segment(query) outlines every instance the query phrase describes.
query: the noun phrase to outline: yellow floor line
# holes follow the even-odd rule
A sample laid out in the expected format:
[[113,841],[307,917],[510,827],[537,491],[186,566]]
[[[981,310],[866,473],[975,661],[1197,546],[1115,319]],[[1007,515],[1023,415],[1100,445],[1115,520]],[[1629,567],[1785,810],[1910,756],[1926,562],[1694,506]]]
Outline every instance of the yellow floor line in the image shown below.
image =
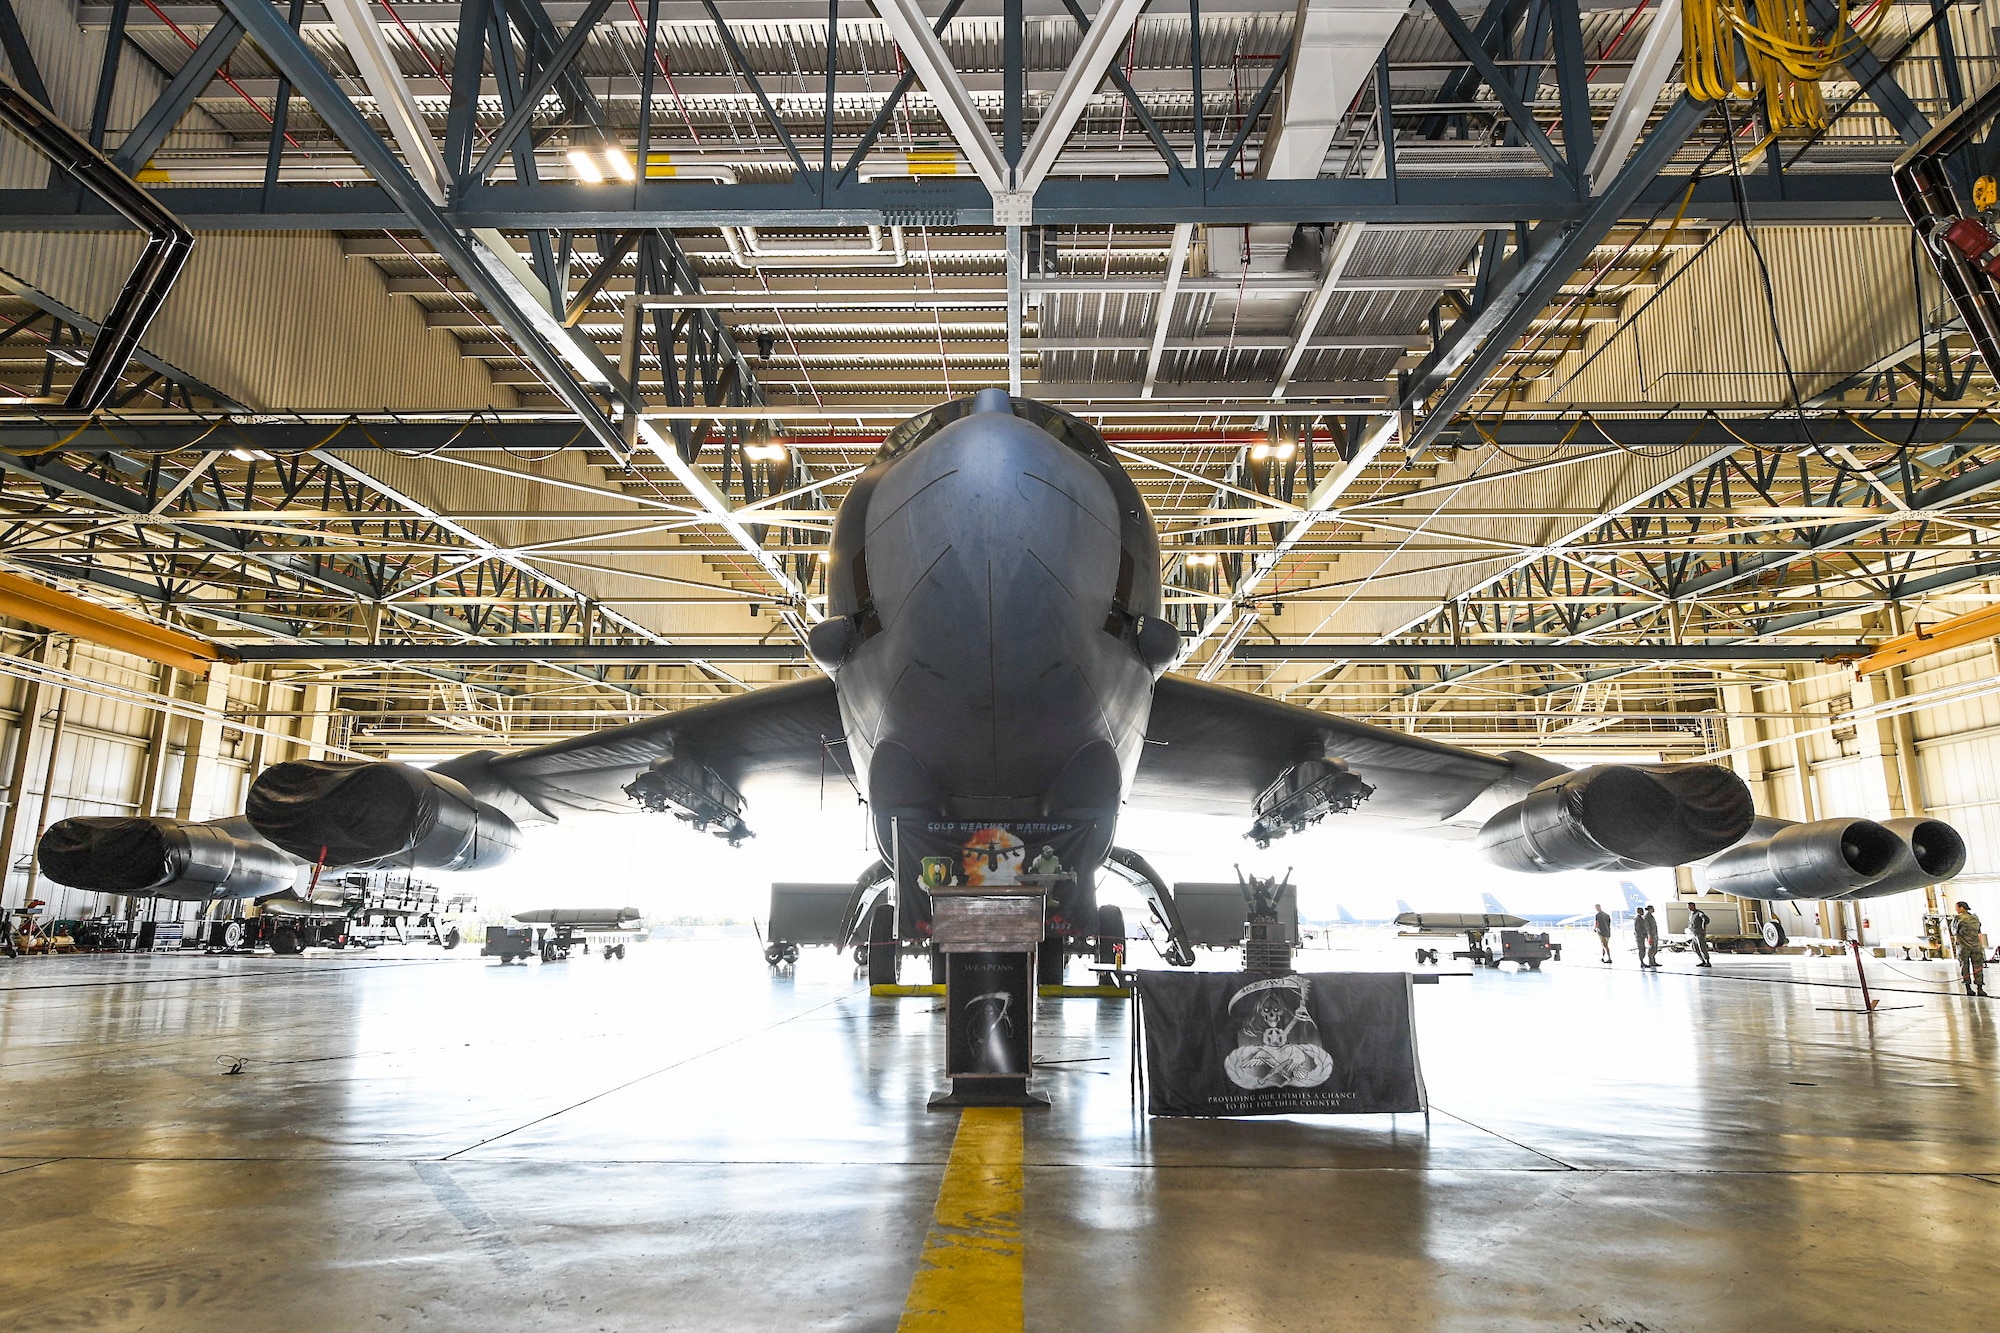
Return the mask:
[[970,1108],[963,1110],[917,1273],[910,1288],[897,1333],[1019,1333],[1023,1328],[1023,1246],[1021,1228],[1023,1177],[1022,1112],[1017,1108]]

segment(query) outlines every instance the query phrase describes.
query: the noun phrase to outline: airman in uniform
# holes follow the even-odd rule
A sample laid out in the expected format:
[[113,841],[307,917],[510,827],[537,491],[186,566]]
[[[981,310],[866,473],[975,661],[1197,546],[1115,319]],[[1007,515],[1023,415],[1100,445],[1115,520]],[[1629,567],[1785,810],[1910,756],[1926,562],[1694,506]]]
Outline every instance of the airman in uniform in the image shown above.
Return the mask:
[[1951,919],[1954,943],[1958,956],[1962,981],[1966,994],[1987,995],[1984,987],[1985,949],[1981,921],[1964,900],[1956,904],[1956,913]]

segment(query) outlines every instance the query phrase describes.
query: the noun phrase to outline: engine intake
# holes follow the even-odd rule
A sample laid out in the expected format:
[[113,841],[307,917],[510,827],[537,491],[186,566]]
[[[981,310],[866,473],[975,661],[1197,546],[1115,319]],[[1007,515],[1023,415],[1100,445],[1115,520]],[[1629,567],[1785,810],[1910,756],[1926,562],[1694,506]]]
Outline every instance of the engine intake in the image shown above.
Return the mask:
[[1772,836],[1729,848],[1708,863],[1703,876],[1710,891],[1766,900],[1823,899],[1874,895],[1879,885],[1907,858],[1915,870],[1914,854],[1897,833],[1875,821],[1834,819],[1787,826]]
[[363,865],[392,859],[401,867],[452,870],[486,869],[505,861],[518,848],[519,832],[512,819],[498,809],[474,798],[463,784],[451,778],[396,762],[294,761],[270,767],[253,782],[245,813],[264,838],[302,859],[334,866]]
[[39,842],[36,855],[42,872],[56,882],[89,891],[199,901],[215,898],[253,898],[281,892],[295,885],[300,864],[275,847],[222,825],[191,823],[165,818],[81,816],[64,819],[47,828]]
[[1526,797],[1489,818],[1477,836],[1477,846],[1494,864],[1527,874],[1583,870],[1623,870],[1675,866],[1702,859],[1736,843],[1749,832],[1754,819],[1752,796],[1739,777],[1716,765],[1651,766],[1598,766],[1567,773],[1534,786]]

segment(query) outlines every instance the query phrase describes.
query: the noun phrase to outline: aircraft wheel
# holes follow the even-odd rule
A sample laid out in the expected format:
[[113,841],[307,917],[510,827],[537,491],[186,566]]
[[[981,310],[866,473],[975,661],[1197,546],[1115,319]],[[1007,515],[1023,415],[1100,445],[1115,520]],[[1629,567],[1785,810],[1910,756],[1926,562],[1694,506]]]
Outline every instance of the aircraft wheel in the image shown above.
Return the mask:
[[1099,907],[1097,929],[1096,962],[1108,964],[1119,964],[1123,962],[1127,939],[1122,909],[1115,905],[1104,905]]
[[[767,946],[764,952],[764,958],[767,964],[774,968],[781,966],[785,960],[784,958],[785,946],[777,941]],[[611,956],[608,949],[607,957]]]
[[869,924],[869,946],[867,956],[868,978],[871,985],[892,985],[897,983],[900,958],[896,940],[895,906],[889,903],[879,903],[871,914]]
[[1063,985],[1067,964],[1067,938],[1059,934],[1048,934],[1036,954],[1037,985],[1058,986]]
[[1764,922],[1762,929],[1762,938],[1766,946],[1773,949],[1783,948],[1787,945],[1789,937],[1782,924],[1775,920]]
[[271,944],[274,954],[281,955],[298,955],[304,950],[298,931],[290,926],[280,926],[272,933]]
[[853,962],[857,972],[864,969],[868,966],[869,952],[869,946],[865,943],[857,943],[853,948]]

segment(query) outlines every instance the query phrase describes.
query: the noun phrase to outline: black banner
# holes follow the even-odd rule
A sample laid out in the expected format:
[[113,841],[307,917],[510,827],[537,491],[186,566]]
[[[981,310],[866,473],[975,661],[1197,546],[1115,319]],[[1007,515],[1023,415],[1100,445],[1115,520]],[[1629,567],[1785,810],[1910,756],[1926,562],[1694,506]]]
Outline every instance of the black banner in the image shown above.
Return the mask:
[[1150,1114],[1165,1116],[1229,1116],[1419,1112],[1427,1105],[1416,1046],[1410,982],[1404,974],[1332,973],[1267,975],[1147,971],[1137,975],[1144,1025]]
[[947,1075],[951,1077],[1027,1077],[1030,1073],[1034,999],[1031,955],[1026,953],[955,953],[947,955],[948,978]]
[[896,825],[900,899],[907,905],[902,920],[906,937],[928,932],[930,887],[945,885],[1004,886],[1021,884],[1024,876],[1070,877],[1048,887],[1052,922],[1059,931],[1094,929],[1094,922],[1073,927],[1082,862],[1102,849],[1092,847],[1095,823],[1058,820],[1010,821],[954,821],[905,818]]

